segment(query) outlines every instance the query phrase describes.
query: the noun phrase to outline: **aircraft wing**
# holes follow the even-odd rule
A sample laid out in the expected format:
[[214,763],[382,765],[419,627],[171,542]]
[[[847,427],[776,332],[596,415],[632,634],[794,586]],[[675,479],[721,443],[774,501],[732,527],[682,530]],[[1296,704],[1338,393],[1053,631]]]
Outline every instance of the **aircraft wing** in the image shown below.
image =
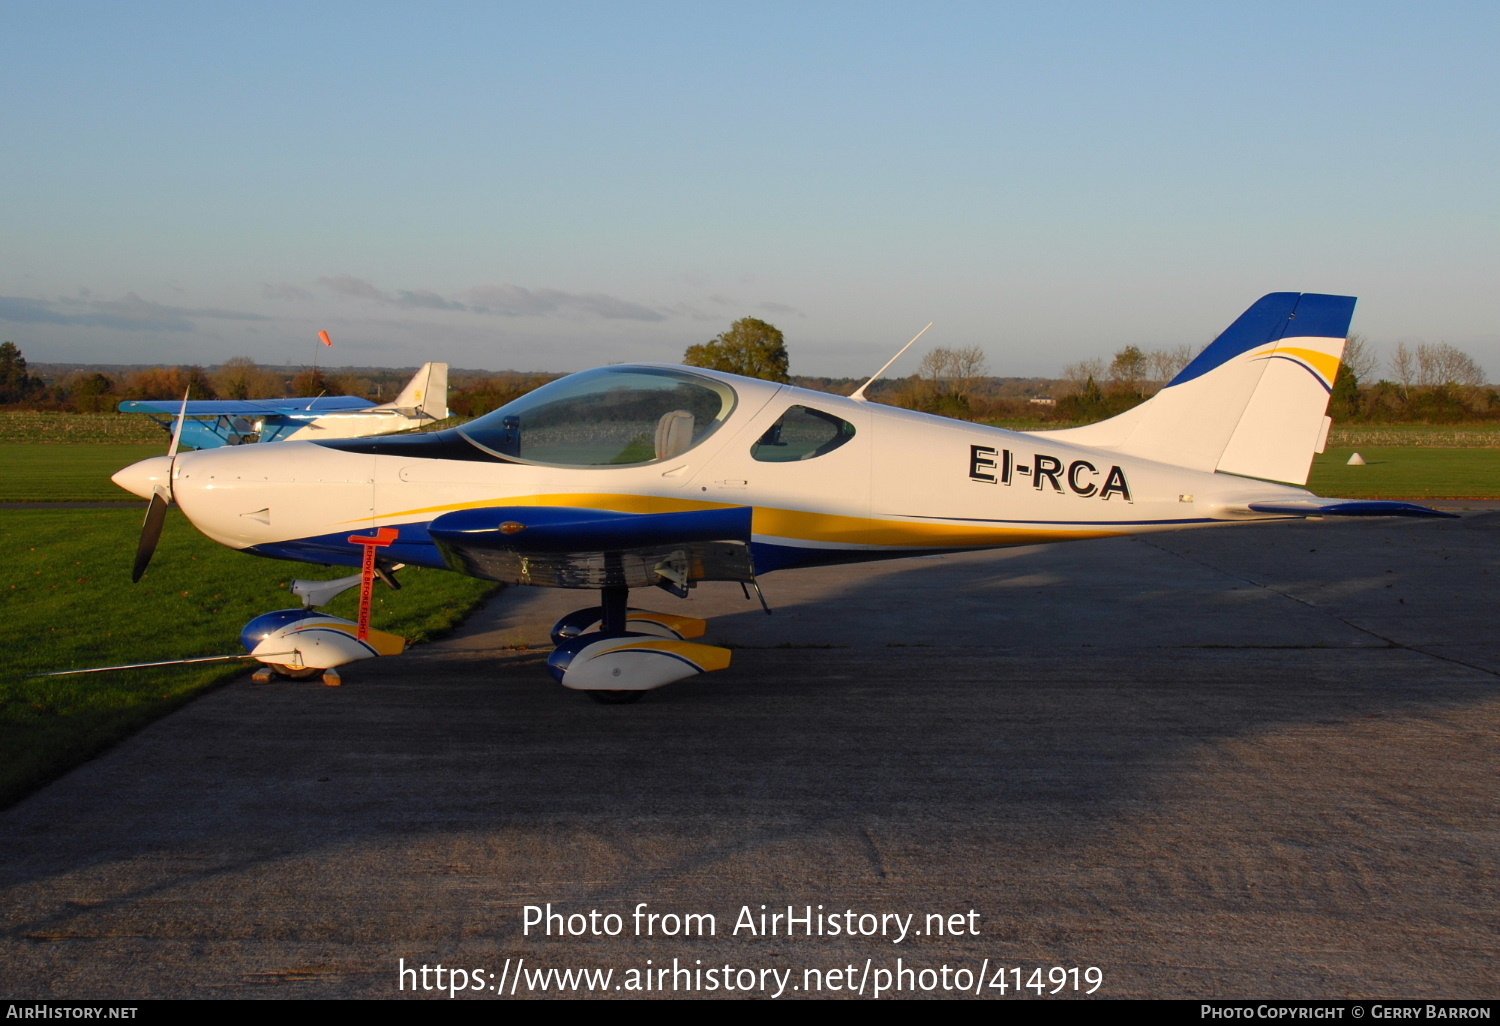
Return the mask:
[[1244,511],[1254,513],[1286,514],[1296,516],[1367,516],[1386,517],[1391,516],[1457,518],[1457,514],[1402,501],[1378,500],[1326,499],[1317,497],[1306,500],[1286,500],[1252,501],[1240,507]]
[[750,546],[752,510],[748,506],[666,513],[625,513],[598,509],[540,506],[470,508],[445,514],[428,524],[428,531],[449,566],[468,575],[510,583],[576,588],[663,586],[681,595],[692,582],[703,580],[753,581],[754,575]]
[[[376,403],[356,396],[322,396],[324,397],[256,400],[195,400],[187,402],[186,417],[226,416],[248,416],[259,417],[301,414],[315,416],[333,413],[347,413],[371,409]],[[118,411],[126,413],[142,413],[177,416],[183,405],[181,401],[163,400],[133,400],[120,403]]]

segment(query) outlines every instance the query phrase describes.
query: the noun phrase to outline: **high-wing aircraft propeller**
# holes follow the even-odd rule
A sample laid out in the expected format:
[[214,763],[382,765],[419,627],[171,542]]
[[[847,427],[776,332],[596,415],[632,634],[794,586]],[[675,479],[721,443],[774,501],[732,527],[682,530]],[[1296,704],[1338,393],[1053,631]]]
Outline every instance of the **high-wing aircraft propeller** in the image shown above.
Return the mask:
[[[759,592],[759,578],[777,570],[961,550],[1055,542],[1311,516],[1451,516],[1410,503],[1322,498],[1302,487],[1331,424],[1325,413],[1356,301],[1352,297],[1276,292],[1257,301],[1151,399],[1117,417],[1086,427],[1044,432],[1010,431],[699,368],[653,365],[610,366],[558,379],[462,427],[428,434],[222,448],[148,460],[120,472],[114,480],[145,498],[174,501],[201,532],[224,545],[263,556],[361,568],[364,582],[400,562],[445,569],[506,583],[597,591],[600,600],[558,621],[548,669],[560,683],[604,701],[629,701],[647,690],[729,665],[729,650],[700,642],[704,621],[632,607],[631,590],[654,588],[683,597],[701,581],[734,581]],[[317,660],[309,635],[275,639],[278,653],[290,641],[303,667]],[[315,614],[289,609],[264,639]],[[386,654],[364,638],[366,655]]]

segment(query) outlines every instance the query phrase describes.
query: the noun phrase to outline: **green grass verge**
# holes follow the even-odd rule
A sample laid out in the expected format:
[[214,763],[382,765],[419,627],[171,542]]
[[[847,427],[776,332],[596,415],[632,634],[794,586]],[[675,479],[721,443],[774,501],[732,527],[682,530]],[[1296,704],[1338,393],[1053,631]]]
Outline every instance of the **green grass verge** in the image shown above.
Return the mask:
[[109,480],[115,472],[137,461],[167,453],[166,444],[132,444],[66,445],[31,443],[0,444],[0,502],[140,501],[134,496]]
[[1431,498],[1465,498],[1488,499],[1500,498],[1500,450],[1471,448],[1360,447],[1359,451],[1368,463],[1364,466],[1346,466],[1354,448],[1333,448],[1315,458],[1308,488],[1317,494],[1331,497],[1412,499]]
[[[128,578],[142,518],[138,510],[0,510],[0,544],[7,555],[0,585],[0,717],[0,807],[103,750],[211,686],[247,672],[255,663],[229,663],[38,679],[29,675],[54,670],[238,653],[238,635],[244,624],[260,613],[298,605],[286,588],[293,577],[332,578],[350,571],[261,558],[225,549],[201,535],[175,510],[170,512],[160,549],[142,582],[132,586]],[[371,625],[420,642],[452,628],[498,586],[445,571],[411,568],[402,572],[399,593],[377,585]],[[358,592],[349,592],[327,608],[329,612],[354,619]]]
[[110,413],[87,414],[29,411],[0,411],[0,444],[18,443],[155,444],[164,452],[169,439],[167,432],[146,415]]
[[1500,424],[1486,423],[1451,425],[1409,424],[1337,426],[1330,432],[1329,447],[1359,449],[1370,447],[1500,448]]

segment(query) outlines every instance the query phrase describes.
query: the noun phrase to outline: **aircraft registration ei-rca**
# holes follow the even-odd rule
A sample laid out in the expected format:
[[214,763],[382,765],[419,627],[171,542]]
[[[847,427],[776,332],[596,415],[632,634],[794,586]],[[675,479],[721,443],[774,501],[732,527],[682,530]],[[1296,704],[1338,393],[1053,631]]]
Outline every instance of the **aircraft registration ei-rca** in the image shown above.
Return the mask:
[[[367,629],[369,588],[405,564],[442,568],[498,582],[597,591],[599,601],[559,620],[548,668],[560,683],[610,704],[730,663],[729,650],[691,640],[706,633],[704,620],[631,607],[630,590],[658,588],[684,598],[699,581],[735,581],[759,594],[759,579],[772,571],[963,550],[1035,544],[1303,517],[1352,516],[1452,516],[1413,503],[1319,498],[1301,487],[1331,425],[1325,413],[1353,313],[1354,297],[1276,292],[1258,300],[1154,397],[1117,417],[1085,427],[1041,432],[1010,431],[874,404],[859,391],[849,398],[698,368],[658,365],[613,365],[560,378],[466,425],[436,433],[211,449],[148,459],[116,473],[115,482],[150,501],[134,575],[138,580],[153,553],[168,503],[176,503],[203,534],[236,550],[312,564],[362,566],[361,574],[331,582],[297,582],[305,608],[268,613],[247,625],[241,640],[269,675],[310,676],[362,658],[401,651],[402,639]],[[317,613],[314,607],[353,586],[363,586],[361,624]]]

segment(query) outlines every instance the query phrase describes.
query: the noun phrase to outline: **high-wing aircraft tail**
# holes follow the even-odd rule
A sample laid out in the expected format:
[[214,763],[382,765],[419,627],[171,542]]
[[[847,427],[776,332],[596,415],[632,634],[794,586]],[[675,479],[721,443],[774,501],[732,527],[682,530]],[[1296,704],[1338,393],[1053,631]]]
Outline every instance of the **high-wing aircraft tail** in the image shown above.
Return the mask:
[[448,394],[448,364],[429,362],[421,367],[394,401],[381,407],[419,415],[424,419],[443,420],[448,416],[447,398]]
[[1325,412],[1339,367],[1355,303],[1354,297],[1290,293],[1272,293],[1258,300],[1152,399],[1116,417],[1097,424],[1045,433],[1049,437],[1197,470],[1221,472],[1301,485],[1306,482],[1314,454],[1323,450],[1330,424]]

